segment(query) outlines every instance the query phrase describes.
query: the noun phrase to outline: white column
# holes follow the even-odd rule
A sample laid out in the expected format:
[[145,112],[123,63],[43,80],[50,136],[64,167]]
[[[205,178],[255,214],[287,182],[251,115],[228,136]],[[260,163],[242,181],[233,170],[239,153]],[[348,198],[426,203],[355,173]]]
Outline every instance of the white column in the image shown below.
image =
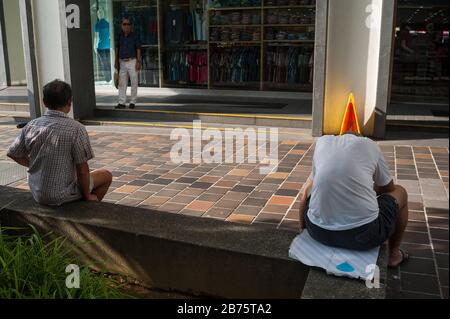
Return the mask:
[[364,134],[371,136],[384,134],[384,127],[381,133],[377,126],[384,125],[385,113],[387,106],[387,91],[389,87],[388,83],[384,86],[380,81],[389,82],[389,74],[390,70],[393,31],[394,7],[395,2],[391,0],[329,0],[325,90],[323,134],[338,134],[349,94],[354,92],[358,118]]
[[[72,85],[74,100],[70,116],[77,119],[87,117],[93,113],[95,106],[95,94],[93,74],[90,11],[89,1],[83,0],[20,0],[22,29],[23,33],[26,68],[31,113],[34,118],[45,111],[42,101],[42,89],[45,84],[55,79],[59,79]],[[77,23],[73,25],[74,11]],[[69,23],[66,24],[66,17],[69,17]],[[77,10],[72,10],[75,6]]]

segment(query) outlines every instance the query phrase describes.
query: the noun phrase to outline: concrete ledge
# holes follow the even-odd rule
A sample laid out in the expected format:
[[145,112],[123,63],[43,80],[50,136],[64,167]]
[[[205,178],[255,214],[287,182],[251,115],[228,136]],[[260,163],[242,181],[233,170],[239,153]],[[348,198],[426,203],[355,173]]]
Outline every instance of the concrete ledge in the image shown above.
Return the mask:
[[385,299],[386,295],[387,265],[387,254],[386,247],[382,246],[377,264],[380,269],[380,288],[367,288],[364,282],[359,280],[355,280],[327,275],[324,271],[316,269],[311,269],[309,272],[308,278],[302,293],[302,299]]
[[209,219],[183,216],[104,203],[89,203],[80,202],[67,205],[62,208],[50,208],[36,204],[29,193],[0,186],[0,221],[2,225],[15,226],[33,224],[43,232],[53,231],[57,235],[63,235],[81,248],[77,250],[82,257],[91,262],[99,263],[99,267],[105,267],[109,271],[128,275],[151,287],[200,294],[230,298],[300,298],[308,273],[308,267],[288,258],[288,247],[296,233],[230,223]]
[[[52,208],[36,204],[28,192],[0,186],[0,223],[4,226],[20,226],[31,224],[44,233],[51,231],[57,236],[65,236],[82,258],[104,270],[130,276],[150,287],[227,298],[316,298],[327,297],[330,290],[335,288],[334,284],[345,285],[345,292],[335,289],[334,298],[378,298],[383,296],[365,288],[362,282],[326,276],[323,272],[309,271],[309,267],[288,258],[288,250],[291,242],[296,235],[294,232],[268,229],[264,227],[242,225],[204,218],[192,217],[104,203],[92,203],[80,202],[69,204],[59,208]],[[361,295],[361,288],[366,289],[366,295]]]

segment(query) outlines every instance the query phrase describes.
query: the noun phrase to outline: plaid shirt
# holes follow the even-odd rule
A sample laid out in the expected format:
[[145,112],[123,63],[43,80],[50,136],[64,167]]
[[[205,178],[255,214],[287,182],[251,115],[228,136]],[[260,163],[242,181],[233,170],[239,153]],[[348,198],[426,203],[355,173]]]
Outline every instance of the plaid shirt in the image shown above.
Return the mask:
[[16,158],[30,158],[30,164],[28,172],[28,182],[34,199],[40,204],[53,205],[59,205],[81,199],[82,195],[77,183],[76,170],[76,165],[85,163],[94,157],[93,151],[90,144],[88,133],[83,125],[69,118],[65,113],[53,110],[48,110],[45,115],[28,123],[10,147],[7,154]]

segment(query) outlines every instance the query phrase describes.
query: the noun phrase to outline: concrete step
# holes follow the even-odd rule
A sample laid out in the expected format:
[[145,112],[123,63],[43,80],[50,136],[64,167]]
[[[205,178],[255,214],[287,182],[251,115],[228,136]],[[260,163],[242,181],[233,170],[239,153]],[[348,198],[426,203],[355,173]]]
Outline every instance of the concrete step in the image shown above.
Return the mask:
[[400,131],[419,132],[448,132],[449,128],[449,122],[445,120],[431,120],[433,121],[419,119],[415,120],[409,119],[388,119],[386,123],[388,130]]
[[1,102],[0,100],[0,111],[3,112],[29,112],[30,108],[28,103],[23,103],[5,102]]
[[[58,207],[48,207],[36,204],[29,192],[0,186],[0,223],[6,227],[22,227],[31,224],[44,234],[52,232],[53,236],[64,236],[83,259],[107,271],[132,277],[148,287],[225,298],[311,298],[384,298],[386,289],[367,289],[362,281],[327,276],[324,272],[314,270],[288,257],[289,246],[297,233],[258,226],[239,224],[204,218],[200,218],[104,203],[77,202]],[[384,256],[380,261],[380,266],[385,268]]]
[[168,121],[179,122],[191,122],[195,120],[200,120],[206,123],[215,123],[241,125],[254,125],[264,127],[280,127],[303,128],[311,128],[312,124],[312,119],[311,115],[300,116],[296,115],[273,114],[241,113],[220,113],[210,112],[188,111],[180,111],[157,109],[140,109],[129,110],[131,109],[116,110],[109,107],[97,107],[95,111],[95,116],[97,117],[114,119],[117,118],[132,120],[136,122],[161,121],[170,122]]

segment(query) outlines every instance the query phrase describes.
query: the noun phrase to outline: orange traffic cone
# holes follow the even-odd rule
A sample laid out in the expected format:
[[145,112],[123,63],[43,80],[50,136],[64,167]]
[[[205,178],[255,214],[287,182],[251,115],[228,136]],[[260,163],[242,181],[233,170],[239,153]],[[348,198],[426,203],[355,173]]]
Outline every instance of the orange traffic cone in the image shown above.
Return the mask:
[[353,93],[350,93],[350,94],[343,119],[341,127],[340,135],[342,135],[349,131],[361,134],[360,128],[356,112],[356,107]]

